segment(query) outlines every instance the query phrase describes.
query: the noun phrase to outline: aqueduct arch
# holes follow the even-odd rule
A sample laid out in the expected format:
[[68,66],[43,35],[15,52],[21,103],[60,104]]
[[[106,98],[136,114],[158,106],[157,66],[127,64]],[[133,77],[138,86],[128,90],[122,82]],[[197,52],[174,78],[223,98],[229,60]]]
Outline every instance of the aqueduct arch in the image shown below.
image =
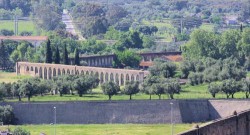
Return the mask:
[[17,64],[16,62],[16,71],[17,75],[21,74],[22,75],[26,75],[37,76],[44,79],[50,79],[55,76],[63,75],[67,74],[76,75],[80,74],[83,75],[94,75],[98,77],[100,81],[100,83],[103,83],[108,81],[112,81],[120,85],[125,85],[126,81],[137,81],[142,82],[145,76],[146,76],[150,73],[148,71],[134,70],[121,69],[105,68],[91,67],[79,66],[65,65],[57,64],[37,63],[22,62],[18,62]]

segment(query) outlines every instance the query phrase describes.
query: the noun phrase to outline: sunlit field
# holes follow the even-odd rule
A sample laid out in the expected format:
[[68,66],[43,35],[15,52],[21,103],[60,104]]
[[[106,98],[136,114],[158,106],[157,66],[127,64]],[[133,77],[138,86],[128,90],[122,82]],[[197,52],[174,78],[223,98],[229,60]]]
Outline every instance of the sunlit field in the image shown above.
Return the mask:
[[[56,128],[56,134],[59,135],[171,135],[171,125],[169,124],[147,124],[149,125],[141,124],[99,124],[95,125],[55,125],[57,126],[51,125],[25,125],[19,126],[31,132],[31,135],[39,135],[40,133],[44,133],[47,135],[54,135],[55,130]],[[175,134],[191,129],[194,125],[195,124],[178,124],[174,125],[173,130]],[[9,126],[2,126],[1,129],[2,129],[6,130]],[[13,132],[13,129],[17,126],[10,126],[9,127]]]

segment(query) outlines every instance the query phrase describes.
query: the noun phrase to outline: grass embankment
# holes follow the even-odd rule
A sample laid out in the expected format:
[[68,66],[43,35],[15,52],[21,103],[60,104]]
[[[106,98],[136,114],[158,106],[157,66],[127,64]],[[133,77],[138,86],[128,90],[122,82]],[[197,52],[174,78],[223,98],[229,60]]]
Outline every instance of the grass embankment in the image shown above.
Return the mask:
[[[27,21],[19,20],[18,25],[18,32],[19,34],[24,31],[32,32],[33,34],[33,36],[36,32],[34,24],[32,21]],[[1,20],[0,23],[0,30],[5,29],[9,30],[13,30],[13,32],[15,27],[14,24],[14,20]]]
[[15,82],[22,79],[28,78],[31,76],[25,75],[21,75],[17,76],[15,72],[1,72],[0,70],[0,84],[1,82],[10,83]]
[[[147,125],[141,124],[101,124],[99,125],[56,125],[56,134],[61,135],[170,135],[171,133],[171,125],[169,124],[151,124]],[[23,125],[19,127],[21,127],[31,132],[31,135],[37,135],[41,133],[45,133],[46,135],[50,135],[54,134],[54,125]],[[174,133],[176,134],[190,129],[194,125],[190,124],[176,124],[178,125],[174,125]],[[10,127],[12,131],[15,127],[14,126],[10,126]],[[1,127],[0,129],[7,129],[7,127]]]
[[213,32],[214,30],[214,24],[208,23],[204,23],[198,28],[208,31]]

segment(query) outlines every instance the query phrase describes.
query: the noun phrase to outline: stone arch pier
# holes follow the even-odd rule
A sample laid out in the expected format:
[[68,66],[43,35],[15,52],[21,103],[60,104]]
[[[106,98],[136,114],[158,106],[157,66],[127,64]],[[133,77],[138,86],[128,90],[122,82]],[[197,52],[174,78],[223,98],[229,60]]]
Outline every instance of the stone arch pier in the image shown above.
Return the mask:
[[74,75],[93,75],[99,78],[101,84],[108,81],[112,81],[120,85],[121,86],[125,85],[125,82],[133,81],[137,81],[142,82],[147,75],[149,75],[149,71],[135,70],[121,69],[105,68],[91,67],[79,66],[65,65],[57,64],[37,63],[21,62],[17,62],[16,65],[16,71],[17,75],[30,75],[35,77],[39,77],[45,79],[50,79],[55,76],[63,75],[67,74]]

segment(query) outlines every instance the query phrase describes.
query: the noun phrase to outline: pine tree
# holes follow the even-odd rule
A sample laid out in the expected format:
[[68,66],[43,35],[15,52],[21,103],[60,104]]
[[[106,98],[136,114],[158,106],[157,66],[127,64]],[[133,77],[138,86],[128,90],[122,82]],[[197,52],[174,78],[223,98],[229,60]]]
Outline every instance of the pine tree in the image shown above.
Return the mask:
[[0,49],[0,65],[2,69],[5,69],[7,67],[8,55],[6,48],[3,42],[3,40],[1,40]]
[[52,52],[50,42],[50,40],[48,39],[46,47],[46,63],[52,63]]
[[77,48],[76,47],[74,54],[75,52],[75,65],[79,65],[78,66],[80,65],[79,52]]
[[58,47],[58,45],[56,49],[55,60],[55,64],[60,64],[60,53]]
[[65,65],[69,65],[68,53],[67,48],[65,43],[64,48],[64,56],[63,54],[64,57],[63,62]]

